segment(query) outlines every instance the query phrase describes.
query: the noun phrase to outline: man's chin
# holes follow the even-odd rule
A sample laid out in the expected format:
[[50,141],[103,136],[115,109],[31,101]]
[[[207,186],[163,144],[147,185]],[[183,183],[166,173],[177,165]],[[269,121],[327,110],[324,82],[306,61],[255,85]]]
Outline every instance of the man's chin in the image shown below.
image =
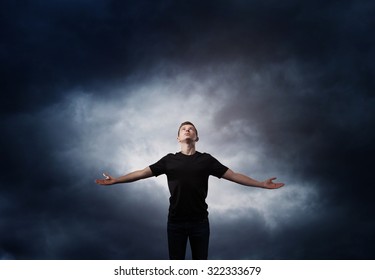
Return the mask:
[[189,143],[195,143],[195,140],[192,138],[188,137],[184,139],[183,142],[191,144]]

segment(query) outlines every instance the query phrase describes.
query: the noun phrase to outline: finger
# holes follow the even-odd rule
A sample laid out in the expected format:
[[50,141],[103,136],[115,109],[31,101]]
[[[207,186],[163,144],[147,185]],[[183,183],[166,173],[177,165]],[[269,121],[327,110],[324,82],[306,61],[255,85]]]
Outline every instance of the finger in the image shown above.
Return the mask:
[[100,185],[109,185],[110,183],[109,184],[108,180],[103,179],[99,179],[95,181],[97,182],[96,183]]

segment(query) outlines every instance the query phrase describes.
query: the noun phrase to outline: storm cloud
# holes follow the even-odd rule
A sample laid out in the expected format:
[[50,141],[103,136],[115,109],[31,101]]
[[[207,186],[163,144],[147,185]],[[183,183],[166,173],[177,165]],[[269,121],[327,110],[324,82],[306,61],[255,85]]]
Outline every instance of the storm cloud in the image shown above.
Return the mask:
[[211,154],[230,168],[259,180],[274,177],[287,185],[277,191],[249,188],[211,177],[208,200],[211,226],[210,259],[373,259],[375,250],[372,240],[375,230],[371,164],[374,153],[374,65],[375,55],[373,29],[375,4],[370,1],[211,1],[61,1],[56,0],[0,3],[2,32],[0,48],[1,136],[0,227],[0,259],[167,259],[166,223],[169,195],[165,176],[122,185],[103,187],[93,183],[105,171],[116,176],[151,165],[167,153],[178,151],[177,128],[182,121],[191,120],[198,128],[200,139],[196,149]]

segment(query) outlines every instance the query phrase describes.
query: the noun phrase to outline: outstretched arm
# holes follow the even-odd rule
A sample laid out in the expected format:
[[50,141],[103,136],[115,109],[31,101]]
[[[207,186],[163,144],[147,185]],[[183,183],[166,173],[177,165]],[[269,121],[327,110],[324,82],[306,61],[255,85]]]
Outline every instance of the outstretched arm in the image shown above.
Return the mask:
[[231,169],[228,169],[224,175],[223,174],[223,178],[236,183],[247,186],[263,188],[270,189],[276,189],[281,187],[284,186],[284,183],[277,183],[271,182],[277,178],[272,178],[268,179],[262,182],[258,181],[247,176],[242,174],[233,172]]
[[146,169],[139,170],[132,172],[120,177],[116,178],[109,175],[110,174],[103,173],[104,178],[106,179],[98,179],[95,181],[97,184],[104,185],[109,185],[121,183],[127,183],[136,181],[141,179],[145,179],[150,177],[153,176],[151,169],[148,167],[144,168]]

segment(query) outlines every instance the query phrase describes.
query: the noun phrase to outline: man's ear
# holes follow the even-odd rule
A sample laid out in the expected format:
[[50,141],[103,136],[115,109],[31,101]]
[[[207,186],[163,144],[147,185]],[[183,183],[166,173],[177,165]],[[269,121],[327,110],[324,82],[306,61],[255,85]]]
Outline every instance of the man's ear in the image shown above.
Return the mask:
[[197,137],[195,141],[196,142],[200,141],[199,140],[199,137]]

